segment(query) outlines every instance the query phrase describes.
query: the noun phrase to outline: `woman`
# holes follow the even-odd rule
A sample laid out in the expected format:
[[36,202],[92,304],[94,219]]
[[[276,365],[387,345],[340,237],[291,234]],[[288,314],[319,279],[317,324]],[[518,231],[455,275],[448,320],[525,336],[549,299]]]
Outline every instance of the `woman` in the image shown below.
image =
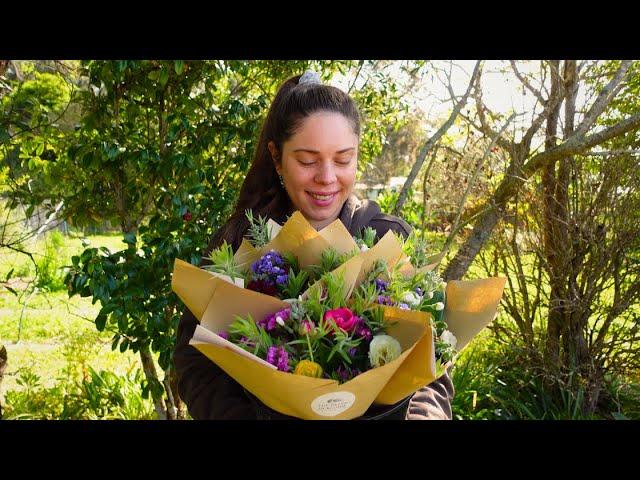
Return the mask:
[[[369,226],[375,229],[380,239],[389,229],[406,237],[410,231],[409,225],[399,218],[383,214],[375,202],[358,200],[352,193],[356,176],[360,129],[360,118],[354,100],[340,89],[322,84],[317,74],[307,71],[304,75],[291,78],[280,87],[265,120],[251,167],[242,186],[235,210],[227,222],[212,238],[206,254],[225,240],[237,250],[248,227],[245,211],[250,208],[254,213],[284,223],[288,215],[298,209],[317,230],[339,218],[352,235]],[[180,321],[176,348],[173,357],[179,379],[179,392],[194,419],[255,419],[261,408],[247,395],[242,387],[216,365],[188,343],[197,325],[195,316],[187,309]],[[404,415],[406,419],[452,419],[450,402],[455,392],[448,373],[414,394]]]

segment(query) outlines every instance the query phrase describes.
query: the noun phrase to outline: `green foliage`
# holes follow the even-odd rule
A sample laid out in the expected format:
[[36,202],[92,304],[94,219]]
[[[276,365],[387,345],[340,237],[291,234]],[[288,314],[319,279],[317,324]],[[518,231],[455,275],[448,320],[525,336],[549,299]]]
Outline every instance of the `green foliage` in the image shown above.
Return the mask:
[[[406,200],[399,215],[404,220],[415,229],[421,228],[425,212],[422,204],[416,201],[414,197],[414,189],[409,189],[408,195]],[[397,202],[399,195],[399,190],[386,189],[380,192],[376,201],[380,206],[381,210],[386,213],[391,214]],[[426,219],[427,224],[430,219]]]
[[309,273],[304,270],[300,270],[298,274],[296,274],[294,268],[289,269],[287,284],[283,290],[284,295],[288,298],[297,298],[304,290],[309,278]]
[[219,247],[212,250],[209,257],[204,257],[211,261],[211,264],[201,267],[207,270],[227,275],[233,278],[242,278],[242,274],[234,258],[234,253],[232,247],[225,242]]
[[253,217],[253,212],[250,210],[246,210],[246,217],[249,222],[248,230],[246,236],[251,242],[254,248],[259,249],[270,242],[270,232],[267,223],[267,219],[259,215],[257,219]]
[[44,252],[41,258],[36,261],[38,268],[38,276],[36,279],[36,286],[49,291],[58,291],[65,288],[63,266],[63,258],[61,249],[64,244],[63,234],[58,231],[52,231],[46,235]]
[[584,389],[578,384],[579,376],[569,375],[570,383],[561,383],[547,372],[536,369],[526,359],[526,353],[516,348],[500,345],[491,338],[489,332],[485,332],[464,351],[457,360],[452,373],[456,394],[452,401],[452,407],[455,419],[528,419],[535,420],[548,419],[588,419],[639,418],[640,406],[639,387],[619,378],[608,377],[607,383],[613,402],[602,408],[600,412],[593,415],[583,413],[584,401]]
[[[170,289],[170,277],[176,257],[197,265],[212,235],[228,217],[253,154],[263,118],[278,86],[287,78],[308,68],[320,71],[325,81],[338,71],[345,72],[356,63],[347,61],[244,61],[121,60],[115,61],[84,61],[66,76],[56,73],[49,77],[30,72],[39,85],[41,102],[34,102],[35,85],[28,85],[23,97],[14,96],[3,102],[2,111],[16,114],[0,116],[0,142],[5,176],[11,177],[11,209],[22,203],[30,214],[36,206],[43,206],[48,214],[62,201],[61,215],[75,226],[91,228],[106,221],[119,229],[126,247],[117,251],[104,248],[89,248],[73,258],[64,280],[70,295],[88,297],[101,308],[94,322],[99,331],[113,331],[112,348],[123,352],[149,350],[158,354],[160,367],[168,370],[183,305]],[[366,159],[382,145],[381,129],[395,116],[393,88],[379,85],[372,90],[368,86],[358,96],[364,119],[361,152]],[[157,392],[159,384],[152,382],[144,387]],[[44,283],[58,289],[53,278]],[[46,267],[54,272],[51,260]]]
[[93,420],[98,419],[154,419],[156,415],[152,405],[143,399],[140,393],[141,371],[130,369],[124,376],[101,370],[97,373],[93,368],[88,367],[89,376],[75,382],[62,381],[51,387],[42,386],[40,377],[28,368],[20,372],[17,382],[23,389],[6,393],[6,410],[4,418],[13,419],[78,420],[83,419]]
[[19,370],[15,388],[6,393],[6,418],[11,419],[154,419],[156,415],[151,403],[143,399],[141,392],[142,372],[132,362],[124,374],[118,374],[102,370],[96,371],[90,364],[98,357],[101,347],[96,331],[86,331],[79,334],[75,332],[67,336],[62,347],[62,355],[65,361],[54,381],[50,387],[51,379],[44,379],[34,371],[33,367],[25,366]]
[[330,247],[322,252],[320,262],[318,265],[310,265],[304,268],[309,272],[311,281],[313,282],[319,279],[324,275],[334,270],[354,255],[356,251],[343,254],[339,254],[335,248]]
[[[258,325],[254,320],[250,314],[245,318],[237,316],[233,323],[229,327],[228,332],[232,340],[238,345],[244,348],[254,354],[262,358],[266,357],[269,347],[273,346],[273,342],[271,338],[264,328]],[[240,340],[243,336],[247,341],[242,343]]]
[[362,246],[366,246],[367,248],[371,248],[375,245],[377,238],[377,234],[376,230],[371,227],[366,227],[358,234],[354,236],[354,239],[358,245],[362,248]]

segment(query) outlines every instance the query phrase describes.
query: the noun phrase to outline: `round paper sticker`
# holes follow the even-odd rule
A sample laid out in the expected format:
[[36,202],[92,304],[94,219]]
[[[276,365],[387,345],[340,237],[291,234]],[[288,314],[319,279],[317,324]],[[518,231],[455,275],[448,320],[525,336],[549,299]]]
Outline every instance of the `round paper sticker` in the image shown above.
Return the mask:
[[314,399],[311,404],[312,410],[318,415],[330,417],[338,415],[351,407],[355,401],[356,396],[352,393],[347,391],[340,391],[322,395]]

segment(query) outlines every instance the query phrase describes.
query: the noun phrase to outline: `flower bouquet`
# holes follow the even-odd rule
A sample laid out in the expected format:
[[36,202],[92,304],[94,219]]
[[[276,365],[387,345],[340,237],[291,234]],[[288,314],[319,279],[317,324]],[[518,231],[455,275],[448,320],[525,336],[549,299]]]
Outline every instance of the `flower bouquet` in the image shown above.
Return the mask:
[[[505,279],[487,279],[479,282],[449,282],[446,286],[431,273],[437,262],[416,269],[406,245],[390,231],[375,244],[373,232],[365,232],[363,239],[354,239],[338,220],[317,233],[298,212],[279,229],[272,225],[260,246],[245,240],[232,258],[229,249],[220,257],[222,249],[212,253],[213,272],[176,260],[171,287],[200,321],[190,343],[219,366],[266,406],[283,414],[305,419],[351,419],[361,416],[373,405],[393,405],[435,379],[439,374],[437,366],[452,353],[438,344],[453,346],[445,331],[457,338],[459,349],[493,319]],[[441,314],[447,319],[448,330],[438,329]]]

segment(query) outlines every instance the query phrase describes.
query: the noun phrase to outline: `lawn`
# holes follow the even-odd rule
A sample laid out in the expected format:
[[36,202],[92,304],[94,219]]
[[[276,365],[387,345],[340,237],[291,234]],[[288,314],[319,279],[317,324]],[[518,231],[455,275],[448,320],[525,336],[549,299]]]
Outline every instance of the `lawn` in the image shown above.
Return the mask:
[[[36,290],[29,289],[29,283],[35,271],[33,264],[26,256],[16,253],[4,256],[0,262],[0,278],[6,278],[7,273],[13,269],[11,285],[17,295],[5,289],[0,290],[0,343],[7,348],[8,360],[4,378],[0,387],[0,402],[7,411],[12,407],[6,403],[7,392],[20,392],[26,389],[25,378],[34,375],[39,378],[39,388],[50,389],[66,380],[80,380],[89,378],[92,368],[95,372],[108,371],[121,378],[133,377],[141,367],[138,355],[130,351],[123,352],[111,350],[112,331],[98,332],[93,322],[100,308],[100,304],[92,304],[90,297],[82,298],[77,296],[69,299],[65,289],[48,291],[46,285]],[[33,252],[35,261],[50,268],[60,278],[65,265],[69,265],[71,256],[79,254],[84,248],[105,246],[113,251],[118,250],[125,246],[119,235],[103,235],[84,238],[77,236],[68,236],[55,233],[46,235],[30,245],[23,245],[24,249]]]

